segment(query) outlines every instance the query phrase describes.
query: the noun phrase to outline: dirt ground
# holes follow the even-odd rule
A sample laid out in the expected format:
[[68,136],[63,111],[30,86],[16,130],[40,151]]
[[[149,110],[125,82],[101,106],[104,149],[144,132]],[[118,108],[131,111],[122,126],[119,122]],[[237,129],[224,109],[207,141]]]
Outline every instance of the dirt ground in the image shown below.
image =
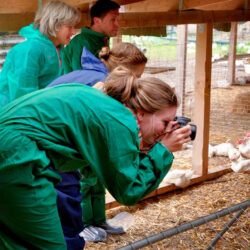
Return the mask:
[[[201,184],[192,186],[182,190],[178,190],[159,196],[144,200],[132,207],[121,206],[106,211],[108,219],[124,211],[128,212],[136,218],[134,223],[124,235],[109,235],[106,243],[92,243],[88,242],[85,249],[115,249],[164,231],[171,228],[210,214],[220,210],[245,201],[249,199],[250,183],[249,173],[236,173],[232,172],[211,181],[206,181]],[[218,64],[214,66],[214,71],[219,72],[219,75],[213,75],[213,79],[211,91],[210,130],[209,143],[213,144],[219,144],[231,139],[237,147],[237,140],[245,135],[250,129],[250,83],[242,85],[233,85],[228,88],[221,87],[216,83],[225,78],[225,67]],[[236,214],[231,214],[196,228],[161,241],[146,247],[144,249],[206,249],[216,236],[232,218]],[[249,208],[223,236],[215,245],[213,249],[250,249],[250,231]],[[172,169],[192,169],[192,150],[184,150],[174,154],[176,155]],[[214,167],[230,165],[230,160],[226,157],[214,157],[209,159],[209,169]],[[192,102],[186,102],[185,115],[192,118],[192,113],[193,103]],[[160,78],[174,79],[176,72],[172,71],[167,74],[161,73]],[[193,92],[192,87],[188,86],[187,96],[192,98]],[[188,64],[190,68],[186,73],[188,78],[192,72],[192,64]]]
[[[115,249],[164,231],[171,228],[210,214],[220,210],[245,201],[249,199],[250,178],[249,173],[236,173],[232,172],[213,180],[189,187],[183,190],[179,190],[145,200],[131,207],[122,206],[108,210],[106,213],[108,218],[112,218],[119,213],[125,211],[134,216],[135,220],[134,224],[129,228],[125,234],[119,235],[109,235],[106,243],[92,243],[88,242],[85,249]],[[232,218],[236,214],[231,214],[224,217],[172,237],[158,242],[142,249],[206,249],[216,236],[215,232],[219,233]],[[249,232],[250,228],[249,207],[232,227],[223,236],[223,241],[221,238],[214,247],[214,249],[249,249],[250,245],[250,236]]]
[[[249,173],[236,173],[232,172],[211,181],[206,181],[201,184],[192,186],[182,190],[178,190],[145,200],[132,207],[121,206],[113,209],[107,210],[107,217],[111,218],[123,211],[129,212],[135,219],[134,223],[124,235],[109,235],[106,243],[86,243],[86,249],[115,249],[164,231],[171,228],[210,214],[220,210],[245,201],[249,199],[250,183]],[[245,135],[250,129],[250,82],[243,85],[235,85],[225,88],[218,85],[226,76],[226,67],[220,64],[213,65],[213,73],[211,91],[210,130],[209,142],[213,145],[222,143],[230,139],[237,145],[237,140]],[[220,232],[231,219],[233,215],[232,214],[222,218],[188,231],[158,242],[152,245],[146,247],[143,249],[206,249],[216,236],[216,232]],[[222,238],[215,244],[214,249],[250,249],[250,236],[249,232],[250,228],[249,212],[249,208]],[[172,169],[192,169],[192,150],[184,150],[176,153]],[[187,85],[187,96],[185,111],[185,115],[192,118],[193,100],[193,90],[191,85]],[[230,165],[230,160],[226,157],[214,157],[209,159],[209,169],[220,166]],[[176,71],[169,71],[171,72],[152,75],[162,79],[173,85],[176,80]],[[187,72],[187,83],[193,83],[191,76],[194,72],[192,63],[189,62]],[[237,76],[245,76],[241,67],[236,70]],[[166,66],[177,66],[167,63]],[[187,98],[191,97],[191,101]]]
[[[166,230],[239,203],[250,199],[250,182],[249,173],[236,173],[232,172],[211,181],[206,181],[201,184],[192,186],[185,189],[175,191],[156,197],[145,200],[132,207],[128,207],[122,206],[108,210],[106,214],[108,218],[112,218],[121,212],[125,211],[131,213],[135,218],[135,222],[124,235],[109,235],[106,243],[86,243],[86,249],[115,249],[164,231]],[[250,90],[250,85],[244,86],[233,86],[229,89],[222,89],[218,88],[212,89],[211,100],[210,142],[216,144],[226,142],[227,139],[232,139],[237,146],[237,139],[245,135],[250,128],[250,114],[244,110],[237,112],[232,112],[235,97],[239,94]],[[143,248],[144,249],[206,249],[216,236],[229,222],[235,214],[231,214],[222,218],[188,231],[158,242]],[[232,227],[223,236],[215,245],[213,249],[250,249],[250,229],[249,208]],[[192,169],[192,150],[183,150],[175,154],[175,159],[172,169]],[[215,167],[229,165],[231,161],[226,157],[214,157],[209,159],[209,169]]]

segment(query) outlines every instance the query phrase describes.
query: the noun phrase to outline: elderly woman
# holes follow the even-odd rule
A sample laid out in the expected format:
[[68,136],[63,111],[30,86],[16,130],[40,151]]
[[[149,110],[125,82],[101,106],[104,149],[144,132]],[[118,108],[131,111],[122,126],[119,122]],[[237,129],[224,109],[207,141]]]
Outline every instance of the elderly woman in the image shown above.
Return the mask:
[[[80,84],[67,84],[40,90],[22,97],[5,106],[0,112],[0,210],[0,248],[7,247],[17,249],[27,248],[32,249],[66,249],[66,246],[56,206],[56,192],[53,185],[61,178],[51,169],[47,168],[52,164],[56,170],[69,171],[77,169],[81,166],[80,170],[84,178],[98,177],[103,184],[117,201],[129,206],[134,204],[157,188],[160,183],[169,170],[173,160],[173,152],[180,149],[183,143],[190,141],[190,126],[174,129],[177,122],[173,121],[177,107],[177,98],[172,89],[164,82],[155,78],[137,78],[127,70],[123,68],[119,68],[111,73],[105,84],[105,90],[108,96],[93,88]],[[140,146],[140,135],[142,138]]]
[[0,74],[0,108],[20,96],[45,87],[61,74],[61,65],[62,45],[66,45],[69,44],[71,36],[76,33],[74,27],[80,21],[81,15],[77,9],[59,1],[49,1],[44,6],[35,16],[34,23],[22,28],[18,33],[27,40],[13,47],[7,55],[3,68]]

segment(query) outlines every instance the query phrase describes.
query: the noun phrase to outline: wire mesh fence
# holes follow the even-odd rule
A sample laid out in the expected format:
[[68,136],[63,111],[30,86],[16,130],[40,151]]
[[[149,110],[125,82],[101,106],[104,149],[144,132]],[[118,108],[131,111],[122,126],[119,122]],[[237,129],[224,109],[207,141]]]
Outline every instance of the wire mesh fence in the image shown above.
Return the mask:
[[[212,67],[211,86],[210,113],[206,115],[210,117],[210,126],[209,143],[211,147],[220,144],[225,143],[231,140],[236,148],[238,145],[238,139],[243,137],[250,129],[250,73],[248,68],[250,67],[250,31],[250,21],[243,23],[238,23],[235,69],[235,80],[232,85],[227,79],[230,73],[229,64],[230,33],[228,27],[226,32],[213,29]],[[162,37],[142,36],[138,37],[134,36],[123,36],[121,40],[130,42],[135,44],[144,51],[149,59],[145,72],[143,76],[155,76],[165,81],[173,87],[177,88],[181,76],[177,69],[181,59],[177,57],[178,46],[184,41],[177,40],[177,26],[167,26],[167,37]],[[196,33],[196,25],[188,25],[188,31],[186,43],[186,54],[185,77],[184,81],[185,87],[185,92],[182,99],[183,107],[183,115],[192,119],[194,115],[193,110],[195,103],[194,93],[195,69]],[[189,149],[175,154],[176,156],[173,168],[192,168],[192,150]],[[212,155],[209,161],[209,168],[225,165],[230,165],[230,158],[219,155]],[[222,29],[224,24],[216,26]]]

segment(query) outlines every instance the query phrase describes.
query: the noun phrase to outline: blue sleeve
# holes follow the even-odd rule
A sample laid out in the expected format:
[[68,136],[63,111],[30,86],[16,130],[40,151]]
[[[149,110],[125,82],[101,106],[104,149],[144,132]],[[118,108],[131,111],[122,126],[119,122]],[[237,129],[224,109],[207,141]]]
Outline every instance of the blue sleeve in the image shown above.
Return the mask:
[[98,82],[100,81],[104,81],[105,77],[106,79],[106,74],[96,71],[93,73],[86,70],[77,70],[70,73],[64,75],[56,79],[50,84],[47,86],[50,87],[62,84],[71,83],[78,83],[90,86],[92,86]]

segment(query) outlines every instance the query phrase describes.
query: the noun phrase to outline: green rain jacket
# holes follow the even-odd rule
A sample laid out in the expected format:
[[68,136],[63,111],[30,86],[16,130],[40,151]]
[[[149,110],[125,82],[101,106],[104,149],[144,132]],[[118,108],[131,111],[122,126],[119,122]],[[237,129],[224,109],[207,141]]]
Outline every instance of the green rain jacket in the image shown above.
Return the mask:
[[[34,29],[33,24],[22,28],[18,33],[26,39],[26,41],[16,45],[8,53],[2,70],[0,74],[0,108],[16,98],[31,92],[45,87],[61,74],[58,55],[55,47],[51,40],[46,36],[40,33],[39,29]],[[60,47],[60,52],[62,55],[62,50]]]
[[[33,176],[43,175],[52,178],[56,174],[47,168],[52,162],[56,169],[63,171],[75,170],[82,166],[81,173],[87,178],[96,174],[115,199],[123,205],[132,205],[156,189],[171,167],[173,156],[164,145],[159,142],[146,154],[141,153],[139,147],[138,127],[135,119],[131,112],[119,102],[95,89],[81,84],[67,84],[34,92],[20,98],[5,106],[0,112],[0,189],[6,185],[17,184],[29,184],[33,185],[40,180]],[[32,178],[20,173],[19,166],[27,164],[27,169],[32,168]]]
[[83,47],[85,47],[94,55],[98,58],[99,58],[99,53],[102,48],[109,45],[109,38],[105,35],[94,31],[89,28],[86,27],[81,29],[81,33],[76,36],[71,40],[70,44],[65,47],[63,55],[63,63],[62,65],[63,73],[66,74],[75,70],[83,69],[82,68],[81,57],[83,49]]

